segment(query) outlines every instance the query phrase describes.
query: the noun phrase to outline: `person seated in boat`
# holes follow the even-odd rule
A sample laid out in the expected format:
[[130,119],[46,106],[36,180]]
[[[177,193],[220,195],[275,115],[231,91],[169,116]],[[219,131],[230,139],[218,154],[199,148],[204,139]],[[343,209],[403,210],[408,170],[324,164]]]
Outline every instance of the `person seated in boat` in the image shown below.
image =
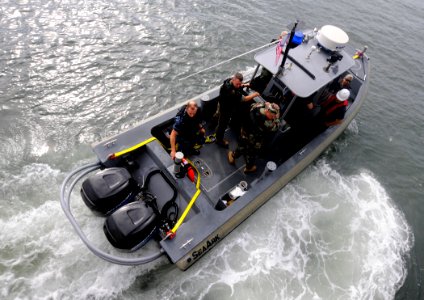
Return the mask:
[[243,87],[249,86],[249,84],[243,84],[243,75],[237,71],[231,78],[226,79],[220,89],[218,101],[219,105],[218,112],[219,116],[218,123],[216,130],[216,144],[225,148],[228,148],[229,142],[223,138],[228,125],[231,123],[236,132],[239,132],[242,120],[243,112],[247,112],[249,108],[248,104],[256,97],[259,96],[259,92],[254,92],[248,95],[243,92]]
[[172,159],[174,160],[177,149],[178,144],[178,151],[184,152],[184,155],[198,154],[201,152],[194,146],[204,144],[205,140],[205,130],[202,125],[201,112],[196,102],[191,100],[179,110],[175,118],[175,121],[170,136],[170,140],[171,150],[170,154]]
[[319,103],[325,100],[330,96],[337,93],[338,91],[342,89],[346,89],[350,90],[351,88],[351,83],[353,79],[353,75],[352,74],[348,74],[340,78],[336,79],[331,83],[327,87],[322,94],[320,98],[321,99]]
[[348,74],[341,78],[339,79],[330,84],[328,90],[331,93],[335,93],[340,90],[342,89],[346,89],[350,90],[351,88],[351,83],[353,79],[353,75],[352,74]]
[[234,165],[237,158],[243,155],[247,166],[244,169],[244,173],[251,173],[256,172],[256,159],[263,148],[265,137],[271,133],[275,133],[278,129],[280,125],[280,108],[276,103],[264,102],[257,102],[259,103],[252,104],[248,119],[243,124],[241,130],[241,134],[236,150],[228,152],[228,160],[230,164]]
[[324,101],[320,105],[321,109],[317,117],[318,124],[317,129],[322,131],[331,126],[341,124],[345,116],[348,104],[348,99],[350,95],[350,91],[347,89],[341,89],[335,94],[331,95]]

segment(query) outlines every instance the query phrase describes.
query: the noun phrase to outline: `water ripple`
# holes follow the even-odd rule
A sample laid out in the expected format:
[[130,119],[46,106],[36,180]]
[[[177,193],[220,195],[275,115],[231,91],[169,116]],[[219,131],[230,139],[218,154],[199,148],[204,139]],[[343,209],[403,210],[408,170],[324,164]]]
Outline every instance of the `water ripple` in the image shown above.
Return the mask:
[[[400,206],[417,226],[415,235],[421,234],[419,201],[422,197],[423,144],[421,63],[422,41],[416,34],[421,31],[423,2],[415,0],[402,3],[382,0],[354,6],[348,1],[334,1],[324,4],[307,1],[206,1],[144,0],[6,1],[0,8],[0,170],[0,273],[1,281],[0,296],[5,299],[34,297],[60,299],[79,295],[83,298],[139,298],[141,293],[150,298],[216,298],[323,299],[392,298],[405,278],[405,257],[414,239],[403,216],[392,202]],[[90,144],[122,131],[141,120],[220,83],[235,71],[252,68],[251,57],[241,58],[183,81],[182,77],[269,42],[296,17],[313,27],[331,23],[346,29],[354,45],[368,44],[373,70],[369,98],[357,119],[346,132],[323,156],[334,161],[331,169],[318,164],[277,196],[189,271],[181,273],[164,260],[143,268],[113,266],[93,258],[64,221],[57,199],[63,172],[92,159]],[[414,265],[409,287],[416,296],[420,290],[420,265]],[[90,235],[99,238],[93,224],[89,215],[81,214]],[[422,253],[422,242],[417,244],[416,253]],[[360,170],[362,166],[380,175]]]

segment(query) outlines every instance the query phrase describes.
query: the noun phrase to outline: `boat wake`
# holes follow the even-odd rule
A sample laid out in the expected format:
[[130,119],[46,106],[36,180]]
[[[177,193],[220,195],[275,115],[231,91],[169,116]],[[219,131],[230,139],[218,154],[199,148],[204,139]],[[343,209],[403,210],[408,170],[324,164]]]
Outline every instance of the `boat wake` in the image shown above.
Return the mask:
[[[378,181],[367,171],[363,171],[356,175],[345,177],[330,168],[324,159],[309,168],[293,182],[287,186],[253,216],[232,233],[226,241],[211,251],[210,259],[204,259],[185,273],[178,275],[178,281],[164,274],[155,291],[165,298],[180,299],[193,298],[210,299],[226,299],[230,297],[237,299],[255,298],[278,299],[360,299],[392,299],[406,278],[406,258],[413,244],[413,236],[404,216],[394,205],[392,201]],[[166,284],[161,285],[162,279]]]
[[[2,233],[0,237],[2,274],[0,280],[6,283],[1,290],[2,298],[8,299],[30,294],[38,298],[61,298],[76,295],[85,298],[114,298],[123,296],[128,299],[137,299],[141,296],[165,299],[232,298],[303,299],[392,299],[406,277],[405,261],[413,244],[413,236],[404,216],[396,207],[382,186],[370,172],[365,170],[351,176],[344,176],[332,169],[324,158],[308,168],[226,238],[225,243],[220,243],[205,257],[185,272],[181,272],[164,257],[143,267],[129,267],[110,264],[93,256],[73,233],[71,226],[63,226],[63,217],[56,195],[44,181],[47,175],[57,177],[57,191],[63,174],[42,164],[36,164],[15,178],[13,182],[25,182],[40,183],[40,193],[48,196],[38,206],[24,207],[10,218],[1,221]],[[104,237],[98,232],[99,224],[95,224],[90,212],[82,205],[75,208],[88,236],[97,243],[103,243]]]

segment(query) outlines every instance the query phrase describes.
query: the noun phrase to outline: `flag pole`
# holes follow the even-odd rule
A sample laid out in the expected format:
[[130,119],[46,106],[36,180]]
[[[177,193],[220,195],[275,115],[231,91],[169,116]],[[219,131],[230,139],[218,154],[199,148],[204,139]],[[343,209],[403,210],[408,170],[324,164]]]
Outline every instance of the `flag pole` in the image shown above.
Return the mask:
[[284,70],[284,66],[288,56],[288,53],[291,47],[292,42],[298,22],[297,19],[290,33],[289,41],[286,47],[285,46],[284,55],[281,64],[277,73],[276,72],[276,77],[277,77],[282,74],[283,74]]

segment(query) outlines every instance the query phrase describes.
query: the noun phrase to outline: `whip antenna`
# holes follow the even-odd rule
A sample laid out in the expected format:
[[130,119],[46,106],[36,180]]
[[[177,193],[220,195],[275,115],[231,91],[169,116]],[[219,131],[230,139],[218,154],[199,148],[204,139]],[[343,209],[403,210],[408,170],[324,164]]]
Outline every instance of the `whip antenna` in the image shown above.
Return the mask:
[[[180,80],[184,80],[191,77],[203,72],[209,70],[218,66],[224,64],[233,60],[261,49],[277,43],[280,40],[277,40],[259,47],[251,50],[244,53],[231,58],[227,60],[221,62],[209,67],[197,72],[184,77],[179,79]],[[178,73],[177,77],[181,76],[182,74],[183,73],[179,74]]]

